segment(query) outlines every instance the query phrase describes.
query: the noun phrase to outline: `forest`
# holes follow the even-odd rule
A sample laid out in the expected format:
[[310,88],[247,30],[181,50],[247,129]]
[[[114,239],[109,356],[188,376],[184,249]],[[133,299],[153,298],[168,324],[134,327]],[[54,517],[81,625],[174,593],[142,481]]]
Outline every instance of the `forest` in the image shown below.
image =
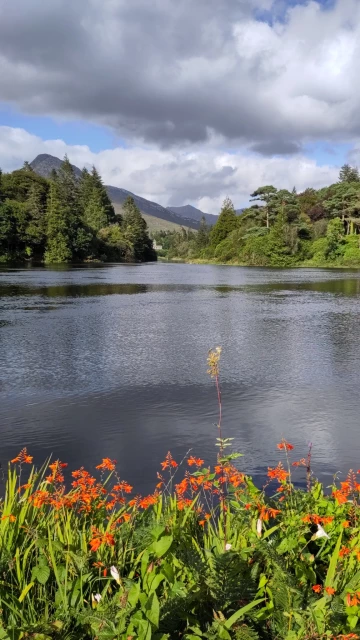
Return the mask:
[[216,224],[210,229],[203,218],[198,232],[183,229],[179,232],[159,232],[154,238],[163,248],[159,255],[165,258],[192,261],[199,261],[262,266],[286,267],[297,266],[360,266],[360,179],[358,169],[346,164],[340,170],[338,183],[317,190],[309,188],[300,193],[276,188],[271,185],[261,186],[251,194],[251,205],[237,215],[231,200],[226,197]]
[[10,173],[0,174],[0,263],[31,261],[37,263],[75,263],[93,261],[139,262],[156,260],[156,254],[149,236],[146,223],[133,199],[129,197],[124,204],[122,215],[116,215],[101,178],[95,167],[90,171],[84,168],[78,180],[71,165],[66,155],[58,172],[53,171],[49,180],[36,174],[29,163],[25,162],[23,167]]

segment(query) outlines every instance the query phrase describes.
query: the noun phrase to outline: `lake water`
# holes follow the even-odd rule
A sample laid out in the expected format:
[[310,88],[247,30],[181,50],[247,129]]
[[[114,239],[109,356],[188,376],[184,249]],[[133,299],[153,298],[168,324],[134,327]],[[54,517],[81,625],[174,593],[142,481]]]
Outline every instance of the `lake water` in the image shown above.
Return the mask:
[[296,459],[306,454],[307,443],[312,440],[314,471],[330,483],[333,473],[360,467],[360,271],[308,269],[284,270],[159,263],[139,265],[122,265],[60,269],[1,269],[0,274],[0,460],[3,465],[25,445],[39,463],[51,453],[75,467],[95,465],[105,456],[117,459],[121,476],[134,484],[140,493],[152,489],[156,481],[156,471],[169,448],[178,461],[189,450],[212,461],[216,434],[217,404],[214,386],[205,370],[208,348],[222,345],[222,375],[225,435],[234,438],[234,448],[244,454],[240,467],[262,480],[268,466],[280,459],[275,447],[283,435],[296,446]]

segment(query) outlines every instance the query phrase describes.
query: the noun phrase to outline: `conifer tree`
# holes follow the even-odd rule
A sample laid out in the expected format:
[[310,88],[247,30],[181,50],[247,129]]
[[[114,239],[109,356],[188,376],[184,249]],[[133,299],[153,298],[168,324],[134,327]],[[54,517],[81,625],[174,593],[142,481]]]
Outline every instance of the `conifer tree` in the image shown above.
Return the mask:
[[215,246],[224,240],[231,232],[237,228],[238,224],[238,218],[235,211],[233,204],[230,198],[226,198],[223,203],[222,208],[217,221],[211,231],[210,236],[211,245]]
[[357,168],[356,167],[352,167],[348,164],[344,164],[341,168],[339,174],[339,182],[359,182],[360,180],[359,172]]
[[27,208],[29,216],[29,221],[26,229],[27,243],[32,251],[40,252],[42,253],[45,241],[46,227],[46,204],[44,201],[44,193],[42,188],[38,183],[34,182],[30,187],[27,200]]
[[153,249],[152,245],[152,241],[149,237],[146,222],[142,216],[140,211],[135,202],[133,197],[129,196],[123,204],[123,213],[124,211],[123,222],[124,236],[127,241],[130,242],[133,248],[133,256],[135,260],[152,260],[156,259],[156,254]]
[[47,242],[45,256],[45,262],[52,263],[63,263],[72,261],[72,246],[70,233],[68,209],[62,205],[60,186],[57,180],[51,181],[49,190],[46,215],[47,225]]

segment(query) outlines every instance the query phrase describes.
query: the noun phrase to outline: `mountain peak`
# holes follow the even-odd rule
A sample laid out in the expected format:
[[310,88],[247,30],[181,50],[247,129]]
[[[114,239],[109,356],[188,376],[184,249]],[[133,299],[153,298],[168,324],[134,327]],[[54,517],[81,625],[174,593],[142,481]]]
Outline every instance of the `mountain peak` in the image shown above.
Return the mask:
[[[53,170],[57,171],[61,168],[62,161],[58,158],[49,154],[39,154],[30,164],[30,165],[36,173],[42,176],[42,177],[49,178]],[[80,169],[74,165],[72,165],[74,172],[77,177],[80,177],[81,173]]]

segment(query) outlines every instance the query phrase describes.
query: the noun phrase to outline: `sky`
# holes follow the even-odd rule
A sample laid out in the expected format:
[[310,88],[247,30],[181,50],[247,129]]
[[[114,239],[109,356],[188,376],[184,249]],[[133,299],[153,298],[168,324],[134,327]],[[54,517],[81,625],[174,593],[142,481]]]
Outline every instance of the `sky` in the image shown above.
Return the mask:
[[237,209],[247,204],[250,193],[263,184],[300,191],[309,186],[318,188],[336,181],[342,163],[360,164],[360,89],[357,70],[360,51],[360,0],[128,0],[0,0],[0,167],[9,172],[43,152],[63,157],[80,167],[96,165],[106,183],[121,187],[166,206],[191,204],[211,213],[218,213],[225,196],[231,197]]

